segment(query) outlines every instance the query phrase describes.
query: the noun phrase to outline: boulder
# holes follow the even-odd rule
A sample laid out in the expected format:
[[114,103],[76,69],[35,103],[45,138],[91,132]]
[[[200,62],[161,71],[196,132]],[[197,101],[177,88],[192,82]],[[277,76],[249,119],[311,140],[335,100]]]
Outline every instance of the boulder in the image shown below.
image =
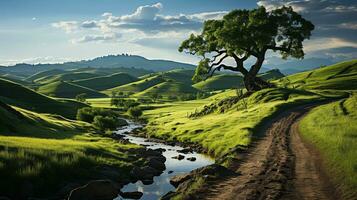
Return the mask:
[[159,159],[161,158],[154,157],[152,158],[150,158],[148,162],[148,166],[156,169],[160,171],[164,171],[166,168],[165,164],[163,163],[166,161],[162,162],[163,161]]
[[193,176],[190,174],[186,174],[182,175],[179,175],[175,176],[170,179],[170,184],[171,184],[175,187],[177,187],[182,183],[190,179]]
[[181,150],[177,150],[177,152],[185,154],[190,153],[192,153],[194,151],[190,148],[185,148]]
[[171,174],[175,171],[170,170],[169,172],[168,170],[168,174]]
[[126,199],[140,199],[143,195],[143,193],[138,191],[134,191],[136,192],[120,192],[120,196]]
[[186,159],[190,161],[192,162],[197,160],[196,159],[195,157],[194,157],[190,157]]
[[109,180],[94,180],[96,181],[92,181],[85,185],[72,190],[68,198],[68,200],[112,200],[118,196],[120,187],[115,183]]
[[161,171],[149,166],[144,166],[146,167],[134,167],[130,172],[132,176],[139,180],[146,180],[151,179],[155,176],[157,176],[161,174],[163,172]]
[[180,154],[177,156],[175,156],[171,158],[181,160],[185,158],[185,156]]

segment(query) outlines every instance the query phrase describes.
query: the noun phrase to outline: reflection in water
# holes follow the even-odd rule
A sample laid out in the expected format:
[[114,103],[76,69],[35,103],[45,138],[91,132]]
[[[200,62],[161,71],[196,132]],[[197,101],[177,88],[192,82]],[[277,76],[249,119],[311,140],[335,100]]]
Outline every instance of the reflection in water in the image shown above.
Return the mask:
[[[166,150],[163,154],[166,158],[166,170],[159,176],[154,177],[154,183],[150,185],[145,185],[140,181],[133,183],[128,184],[123,187],[121,191],[126,192],[135,191],[139,191],[144,193],[141,199],[144,200],[156,200],[168,192],[176,189],[169,183],[171,177],[175,176],[175,175],[187,173],[195,169],[208,165],[212,164],[214,160],[204,155],[195,152],[186,154],[183,160],[172,159],[171,157],[179,155],[177,151],[184,148],[177,146],[172,146],[160,143],[154,142],[146,142],[147,139],[128,135],[126,134],[134,129],[141,127],[141,125],[128,121],[129,125],[124,127],[120,129],[115,133],[119,134],[124,135],[127,140],[128,138],[131,143],[142,145],[146,145],[148,148],[153,149],[162,148]],[[193,162],[186,160],[189,157],[195,157],[196,161]],[[168,174],[169,171],[173,171],[174,173]],[[120,196],[116,200],[122,199]]]

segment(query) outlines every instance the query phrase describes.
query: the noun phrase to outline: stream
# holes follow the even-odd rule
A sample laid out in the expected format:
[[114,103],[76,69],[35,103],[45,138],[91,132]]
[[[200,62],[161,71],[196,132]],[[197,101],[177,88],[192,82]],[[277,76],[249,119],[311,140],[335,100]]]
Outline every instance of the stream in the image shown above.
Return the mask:
[[[154,177],[154,183],[149,185],[144,185],[140,180],[135,183],[130,183],[124,186],[120,191],[125,192],[139,191],[143,193],[142,200],[156,200],[158,199],[170,191],[174,191],[175,187],[172,186],[169,182],[172,176],[188,173],[193,170],[202,167],[215,163],[213,159],[205,155],[194,152],[185,154],[176,152],[180,150],[184,149],[179,146],[172,146],[157,142],[148,142],[146,138],[138,137],[127,134],[134,130],[134,129],[142,127],[142,125],[128,120],[127,119],[128,125],[123,127],[116,131],[116,134],[124,135],[124,138],[129,140],[131,142],[139,145],[143,145],[150,149],[155,149],[162,148],[166,150],[163,154],[166,158],[165,167],[166,165],[166,170],[159,176]],[[174,159],[171,157],[179,155],[179,154],[184,155],[185,159],[180,160]],[[194,161],[185,160],[191,157],[195,157],[197,159]],[[121,200],[125,198],[119,197],[114,200]],[[173,173],[169,173],[170,170]]]

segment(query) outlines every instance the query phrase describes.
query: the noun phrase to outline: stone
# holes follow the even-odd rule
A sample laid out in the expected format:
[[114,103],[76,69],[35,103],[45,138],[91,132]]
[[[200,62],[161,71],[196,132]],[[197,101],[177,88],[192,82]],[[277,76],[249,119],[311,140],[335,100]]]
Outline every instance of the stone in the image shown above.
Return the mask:
[[177,150],[177,152],[187,154],[187,153],[191,153],[194,151],[190,148],[185,148],[181,150]]
[[97,199],[104,200],[112,200],[118,196],[120,187],[115,183],[109,180],[94,180],[85,185],[72,190],[68,198],[68,200],[99,200]]
[[171,158],[181,160],[185,158],[185,156],[180,154],[177,156],[175,156]]
[[170,179],[170,184],[171,184],[175,187],[177,187],[182,183],[188,180],[192,177],[191,174],[186,174],[182,175],[179,175],[175,176]]
[[190,161],[192,162],[197,160],[196,159],[195,157],[194,157],[190,157],[186,159]]
[[171,174],[175,171],[170,170],[169,172],[168,170],[168,174]]
[[163,161],[156,157],[152,157],[154,158],[150,158],[148,162],[148,166],[149,166],[158,170],[163,171],[167,168],[166,167]]

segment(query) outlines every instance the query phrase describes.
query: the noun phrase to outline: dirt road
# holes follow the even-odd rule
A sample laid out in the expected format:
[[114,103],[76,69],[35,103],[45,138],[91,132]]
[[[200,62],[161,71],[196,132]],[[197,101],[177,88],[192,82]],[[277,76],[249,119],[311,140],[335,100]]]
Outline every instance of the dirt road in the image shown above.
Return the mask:
[[322,164],[317,152],[300,138],[298,127],[299,120],[314,106],[303,106],[281,114],[265,127],[266,133],[264,138],[260,139],[244,157],[243,162],[234,169],[239,175],[212,183],[210,187],[205,195],[205,199],[214,200],[255,199],[304,199],[308,200],[319,199],[325,200],[330,199],[338,199],[321,168]]

